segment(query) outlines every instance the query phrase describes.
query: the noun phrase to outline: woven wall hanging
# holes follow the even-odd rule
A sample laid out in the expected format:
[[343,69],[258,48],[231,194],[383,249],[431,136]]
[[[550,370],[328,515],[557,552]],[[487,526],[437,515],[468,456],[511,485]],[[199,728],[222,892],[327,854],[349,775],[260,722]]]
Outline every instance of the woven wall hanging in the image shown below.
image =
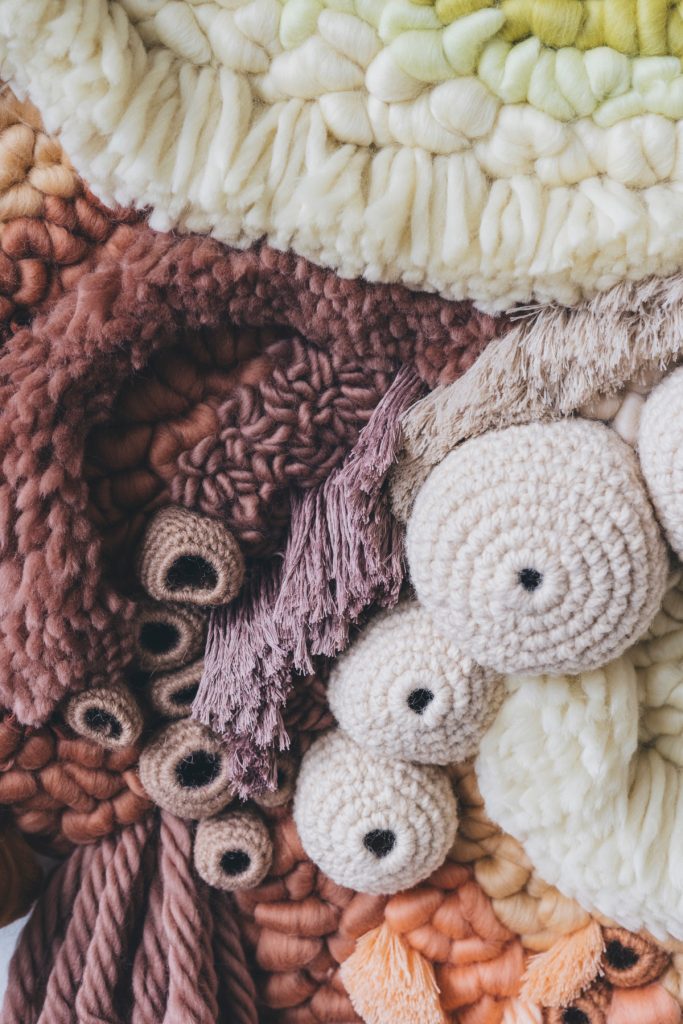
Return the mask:
[[652,0],[0,0],[0,462],[0,928],[29,913],[10,962],[0,1024],[680,1024],[683,1019],[683,374],[683,19],[676,2]]

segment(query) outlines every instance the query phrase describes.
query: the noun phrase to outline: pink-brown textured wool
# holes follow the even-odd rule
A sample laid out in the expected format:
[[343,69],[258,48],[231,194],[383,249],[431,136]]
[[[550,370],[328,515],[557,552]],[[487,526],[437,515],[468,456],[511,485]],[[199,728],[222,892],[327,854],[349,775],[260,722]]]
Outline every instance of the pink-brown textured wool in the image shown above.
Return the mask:
[[[131,373],[142,369],[156,350],[173,345],[181,332],[231,323],[250,326],[275,325],[302,333],[310,343],[370,364],[378,354],[412,365],[414,380],[432,384],[452,379],[469,366],[500,325],[466,305],[411,293],[404,288],[345,281],[296,257],[259,246],[246,252],[232,252],[210,240],[157,235],[144,226],[118,227],[102,251],[96,269],[87,271],[52,310],[12,336],[0,356],[0,452],[4,473],[0,494],[0,699],[24,724],[44,721],[67,691],[118,680],[132,653],[130,622],[134,608],[104,580],[101,540],[88,515],[88,491],[83,479],[84,445],[90,428],[107,419],[119,388]],[[269,708],[267,692],[259,707],[246,717],[261,722],[264,743],[281,729],[280,712]],[[215,691],[203,714],[228,728],[236,714],[229,692],[220,707],[212,707]],[[228,517],[231,503],[228,495],[222,512]],[[357,515],[373,516],[373,509],[363,508]],[[285,634],[279,639],[285,646],[292,641]],[[366,482],[356,481],[361,493]]]
[[94,845],[77,848],[53,875],[22,934],[11,964],[8,986],[0,1017],[4,1024],[69,1024],[73,1021],[143,1024],[257,1024],[256,992],[245,958],[237,926],[227,897],[200,882],[191,868],[192,838],[188,824],[166,813],[155,814]]

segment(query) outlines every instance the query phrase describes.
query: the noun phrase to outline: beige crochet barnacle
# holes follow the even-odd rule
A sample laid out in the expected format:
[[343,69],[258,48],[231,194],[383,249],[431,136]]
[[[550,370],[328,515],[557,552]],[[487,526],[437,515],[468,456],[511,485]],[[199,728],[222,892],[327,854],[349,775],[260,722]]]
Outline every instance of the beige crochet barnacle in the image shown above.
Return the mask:
[[268,829],[259,816],[249,811],[234,811],[200,822],[197,828],[194,845],[194,863],[199,876],[211,886],[227,891],[241,890],[255,887],[264,879],[270,868],[273,855],[272,843]]
[[237,542],[233,535],[221,521],[181,508],[170,506],[158,511],[148,525],[138,556],[137,571],[140,582],[150,596],[160,602],[185,602],[202,606],[214,606],[228,603],[237,595],[244,577],[244,558]]
[[146,689],[147,696],[152,707],[162,716],[167,719],[177,719],[190,717],[193,701],[198,691],[205,661],[202,656],[189,664],[174,670],[153,675]]
[[205,726],[189,719],[169,724],[159,731],[141,753],[139,761],[139,775],[144,788],[156,804],[182,818],[201,819],[218,813],[232,800],[234,793],[229,774],[225,748],[220,738]]
[[514,426],[470,439],[448,454],[432,471],[416,497],[407,528],[407,561],[419,601],[432,617],[437,628],[481,664],[505,673],[533,672],[570,673],[597,667],[622,653],[648,627],[660,605],[667,581],[668,557],[632,449],[604,424],[578,419]]
[[437,632],[428,614],[414,602],[404,601],[399,606],[378,616],[338,660],[331,673],[328,690],[329,705],[341,728],[366,751],[381,757],[401,759],[428,764],[446,764],[465,761],[476,752],[480,737],[500,705],[503,695],[502,680],[497,673],[483,668],[462,652],[451,640]]
[[126,687],[118,685],[109,687],[96,687],[80,692],[69,699],[64,707],[63,716],[68,725],[79,735],[110,749],[120,749],[134,744],[140,736],[144,725],[143,715],[134,697]]
[[457,807],[449,776],[444,769],[379,758],[360,748],[341,731],[333,730],[317,740],[304,756],[297,783],[294,805],[294,819],[306,854],[334,881],[360,892],[386,894],[409,888],[429,876],[444,860],[455,838],[457,823]]
[[141,603],[138,607],[134,623],[134,642],[137,659],[141,669],[149,671],[159,671],[177,668],[194,661],[203,653],[207,622],[205,613],[191,606],[162,604],[150,601]]

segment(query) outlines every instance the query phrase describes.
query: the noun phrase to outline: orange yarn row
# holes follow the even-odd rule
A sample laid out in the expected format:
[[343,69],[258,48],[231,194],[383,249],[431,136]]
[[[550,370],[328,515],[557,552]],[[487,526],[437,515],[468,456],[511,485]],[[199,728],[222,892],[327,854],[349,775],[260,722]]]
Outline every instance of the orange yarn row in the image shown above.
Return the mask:
[[57,141],[44,133],[38,113],[30,103],[18,101],[6,85],[0,88],[0,323],[6,324],[14,317],[20,321],[35,313],[42,304],[57,297],[82,270],[82,266],[96,246],[106,241],[117,223],[137,219],[137,215],[122,211],[108,212],[85,188]]
[[33,731],[20,728],[9,716],[0,720],[0,805],[6,805],[20,830],[32,838],[33,845],[55,854],[67,852],[73,844],[90,842],[115,830],[122,825],[140,820],[151,805],[141,786],[135,769],[139,752],[137,747],[113,752],[86,740],[69,738],[56,726],[47,726]]

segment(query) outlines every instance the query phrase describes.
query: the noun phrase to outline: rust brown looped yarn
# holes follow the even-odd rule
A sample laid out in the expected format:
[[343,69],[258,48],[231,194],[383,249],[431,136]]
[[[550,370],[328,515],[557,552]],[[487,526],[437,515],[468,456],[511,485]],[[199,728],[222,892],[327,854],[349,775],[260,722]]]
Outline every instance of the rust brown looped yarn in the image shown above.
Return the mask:
[[137,221],[140,215],[128,210],[106,210],[88,191],[71,166],[58,141],[44,133],[40,117],[29,101],[18,101],[9,88],[3,85],[0,89],[0,338],[5,339],[11,330],[32,317],[40,309],[60,296],[88,264],[97,248],[106,241],[118,223]]
[[[66,692],[105,682],[118,683],[132,654],[131,630],[132,604],[103,579],[102,539],[89,514],[88,489],[84,481],[84,451],[89,430],[109,417],[118,390],[131,373],[142,370],[157,349],[173,346],[182,332],[214,328],[230,322],[255,328],[277,325],[303,334],[309,343],[371,365],[377,354],[411,364],[417,379],[430,385],[456,376],[469,365],[500,325],[466,305],[410,293],[403,288],[344,281],[293,256],[261,247],[234,253],[209,240],[156,235],[144,227],[118,227],[102,250],[96,270],[84,272],[72,290],[28,328],[17,331],[0,356],[0,450],[6,475],[0,491],[0,519],[5,540],[0,560],[0,700],[28,725],[45,721]],[[241,685],[226,688],[220,667],[229,652],[220,650],[196,700],[203,716],[240,737],[256,724],[264,749],[282,731],[281,710],[289,669],[276,665],[273,686],[267,680],[240,722]],[[380,518],[374,496],[353,513],[369,517],[370,533]],[[264,767],[244,767],[247,776],[262,785]],[[298,531],[304,532],[312,510],[301,509]],[[247,599],[260,605],[253,573]],[[295,643],[283,628],[278,642],[286,649]],[[245,751],[237,749],[235,771],[239,777]],[[213,632],[214,646],[224,625],[219,616]],[[391,540],[380,530],[377,553]],[[350,616],[342,608],[341,635]],[[223,512],[231,529],[229,502]],[[301,664],[308,664],[308,652],[301,652]],[[247,658],[258,665],[258,650]],[[415,388],[402,402],[414,400]]]
[[75,738],[56,723],[34,729],[19,726],[9,715],[0,718],[0,806],[6,808],[20,830],[31,839],[31,844],[48,853],[59,855],[69,851],[74,844],[89,843],[141,818],[149,810],[150,802],[139,781],[136,769],[140,748],[135,746],[115,751],[81,738]]

